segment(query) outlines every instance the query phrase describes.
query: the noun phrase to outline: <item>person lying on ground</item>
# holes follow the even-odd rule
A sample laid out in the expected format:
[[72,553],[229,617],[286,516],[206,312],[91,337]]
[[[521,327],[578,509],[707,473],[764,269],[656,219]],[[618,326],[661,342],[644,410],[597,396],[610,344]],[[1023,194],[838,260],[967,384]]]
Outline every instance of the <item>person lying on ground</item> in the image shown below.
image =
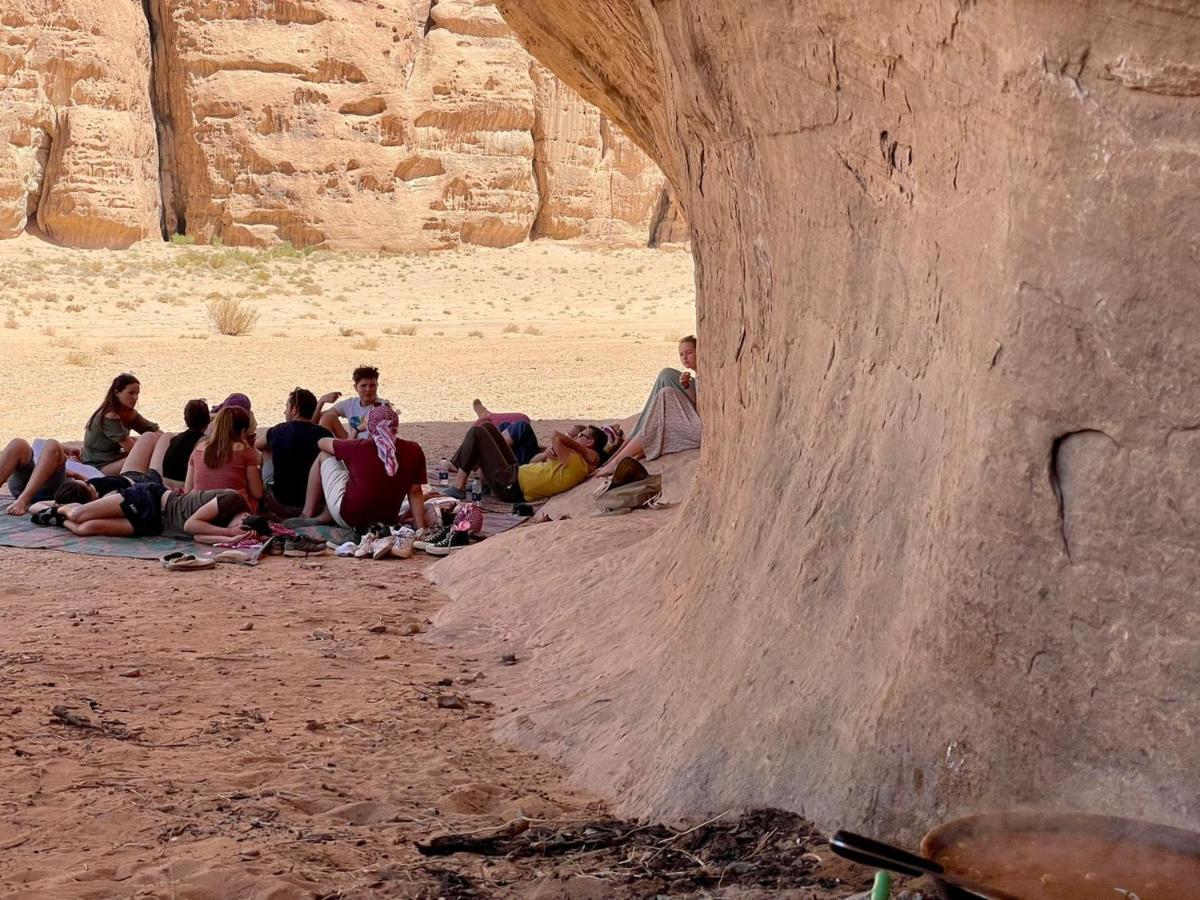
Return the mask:
[[560,432],[555,432],[542,460],[521,465],[499,429],[490,422],[471,426],[452,460],[457,469],[454,484],[441,492],[460,500],[465,498],[465,489],[471,472],[478,468],[491,493],[503,502],[514,503],[537,501],[567,491],[585,480],[593,468],[601,463],[607,436],[597,426],[587,426],[574,438]]
[[177,433],[151,432],[139,436],[122,467],[122,472],[129,468],[127,461],[136,454],[141,461],[131,467],[137,470],[153,469],[161,473],[164,483],[173,489],[183,489],[186,478],[188,462],[197,444],[205,438],[211,419],[209,407],[204,399],[196,399],[186,402],[184,410],[185,430]]
[[297,387],[289,394],[285,410],[285,421],[272,427],[257,438],[256,447],[272,460],[273,475],[265,494],[265,503],[268,510],[283,519],[301,516],[305,503],[309,474],[320,452],[318,442],[323,438],[332,438],[331,432],[313,421],[319,407],[319,401],[310,391]]
[[160,481],[147,481],[87,503],[63,505],[40,514],[40,524],[60,524],[78,536],[160,536],[211,544],[237,541],[251,536],[252,532],[243,525],[249,513],[244,499],[238,492],[230,490],[201,491],[184,493],[166,488]]
[[477,416],[477,425],[489,422],[499,430],[520,464],[530,463],[543,449],[538,441],[529,416],[520,412],[502,413],[492,413],[477,398],[473,403],[473,408]]
[[[377,367],[361,366],[354,370],[352,377],[356,396],[338,400],[341,392],[333,392],[320,399],[322,407],[327,400],[337,400],[330,409],[319,415],[318,423],[330,431],[336,439],[358,439],[366,437],[366,424],[368,415],[371,410],[380,406],[390,406],[390,402],[378,397],[378,387],[379,373]],[[346,425],[341,422],[344,417]]]
[[226,405],[213,419],[210,436],[197,445],[190,458],[184,488],[186,492],[226,489],[234,490],[241,494],[248,508],[253,511],[264,494],[260,455],[253,445],[251,434],[252,421],[250,413],[240,406]]
[[141,434],[159,431],[159,426],[141,416],[136,409],[140,394],[140,382],[135,376],[123,372],[113,380],[103,401],[87,422],[80,457],[82,462],[101,468],[109,475],[120,470],[123,459],[133,447],[132,430]]
[[420,444],[397,438],[398,416],[390,406],[378,405],[368,411],[363,440],[323,438],[317,443],[321,452],[311,470],[304,512],[304,518],[319,524],[336,524],[345,528],[364,529],[375,523],[396,524],[403,501],[407,498],[418,530],[426,529],[422,489],[427,477],[425,456]]
[[695,371],[698,360],[698,345],[696,336],[690,335],[681,339],[678,344],[679,357],[684,370],[669,368],[662,369],[656,379],[640,416],[629,436],[632,439],[641,435],[660,391],[664,389],[670,389],[677,392],[690,403],[694,409],[697,405],[697,380],[688,370]]

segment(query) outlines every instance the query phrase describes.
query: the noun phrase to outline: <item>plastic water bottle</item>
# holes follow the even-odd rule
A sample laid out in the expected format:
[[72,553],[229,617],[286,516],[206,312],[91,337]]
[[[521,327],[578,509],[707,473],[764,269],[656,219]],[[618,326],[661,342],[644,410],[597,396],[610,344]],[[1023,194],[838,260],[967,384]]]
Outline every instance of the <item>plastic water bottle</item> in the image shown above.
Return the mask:
[[470,487],[470,497],[473,502],[480,502],[482,498],[480,481],[478,477],[471,478]]
[[436,474],[440,485],[445,487],[448,483],[449,467],[448,461],[444,456],[440,461]]

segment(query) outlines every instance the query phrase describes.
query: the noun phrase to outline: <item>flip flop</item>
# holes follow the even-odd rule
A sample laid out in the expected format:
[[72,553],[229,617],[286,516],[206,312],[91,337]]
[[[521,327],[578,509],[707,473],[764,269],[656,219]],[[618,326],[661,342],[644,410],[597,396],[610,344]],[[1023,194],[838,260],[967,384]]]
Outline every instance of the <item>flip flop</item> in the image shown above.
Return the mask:
[[169,571],[204,569],[215,567],[216,563],[211,559],[199,559],[192,554],[176,551],[162,557],[160,561],[164,567]]

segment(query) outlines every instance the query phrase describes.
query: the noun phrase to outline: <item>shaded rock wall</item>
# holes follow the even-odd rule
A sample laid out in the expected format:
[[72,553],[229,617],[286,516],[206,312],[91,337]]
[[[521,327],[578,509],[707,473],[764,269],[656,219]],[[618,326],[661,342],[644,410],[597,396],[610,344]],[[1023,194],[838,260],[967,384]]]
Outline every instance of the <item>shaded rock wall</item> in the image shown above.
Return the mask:
[[339,248],[419,250],[474,244],[503,247],[532,237],[581,237],[612,245],[647,244],[664,196],[664,179],[651,161],[587,104],[529,58],[488,0],[399,0],[373,4],[336,0],[0,0],[6,38],[0,58],[0,127],[9,138],[0,185],[0,235],[19,234],[31,213],[51,236],[73,246],[122,246],[163,231],[242,245],[268,245],[282,241]]
[[487,568],[465,573],[470,554],[443,565],[455,602],[439,623],[460,648],[532,637],[529,663],[513,673],[507,733],[559,750],[588,783],[618,792],[628,808],[659,813],[714,811],[742,804],[779,804],[837,823],[911,836],[939,818],[987,806],[1026,804],[1098,809],[1200,827],[1197,678],[1200,674],[1200,527],[1196,448],[1200,418],[1200,250],[1200,21],[1191,2],[900,2],[882,5],[754,0],[499,0],[506,17],[534,54],[632,135],[663,166],[689,218],[696,264],[705,445],[690,498],[666,537],[589,542],[576,525],[513,538],[511,562],[524,576],[497,595]]

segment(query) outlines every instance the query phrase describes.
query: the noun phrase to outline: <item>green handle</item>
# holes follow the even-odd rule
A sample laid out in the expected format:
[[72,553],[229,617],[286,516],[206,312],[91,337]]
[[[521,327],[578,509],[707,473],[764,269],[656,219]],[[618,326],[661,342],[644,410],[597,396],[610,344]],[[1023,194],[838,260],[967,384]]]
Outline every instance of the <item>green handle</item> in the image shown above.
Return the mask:
[[891,877],[889,872],[881,870],[876,872],[874,883],[871,894],[871,900],[888,900],[891,889]]

